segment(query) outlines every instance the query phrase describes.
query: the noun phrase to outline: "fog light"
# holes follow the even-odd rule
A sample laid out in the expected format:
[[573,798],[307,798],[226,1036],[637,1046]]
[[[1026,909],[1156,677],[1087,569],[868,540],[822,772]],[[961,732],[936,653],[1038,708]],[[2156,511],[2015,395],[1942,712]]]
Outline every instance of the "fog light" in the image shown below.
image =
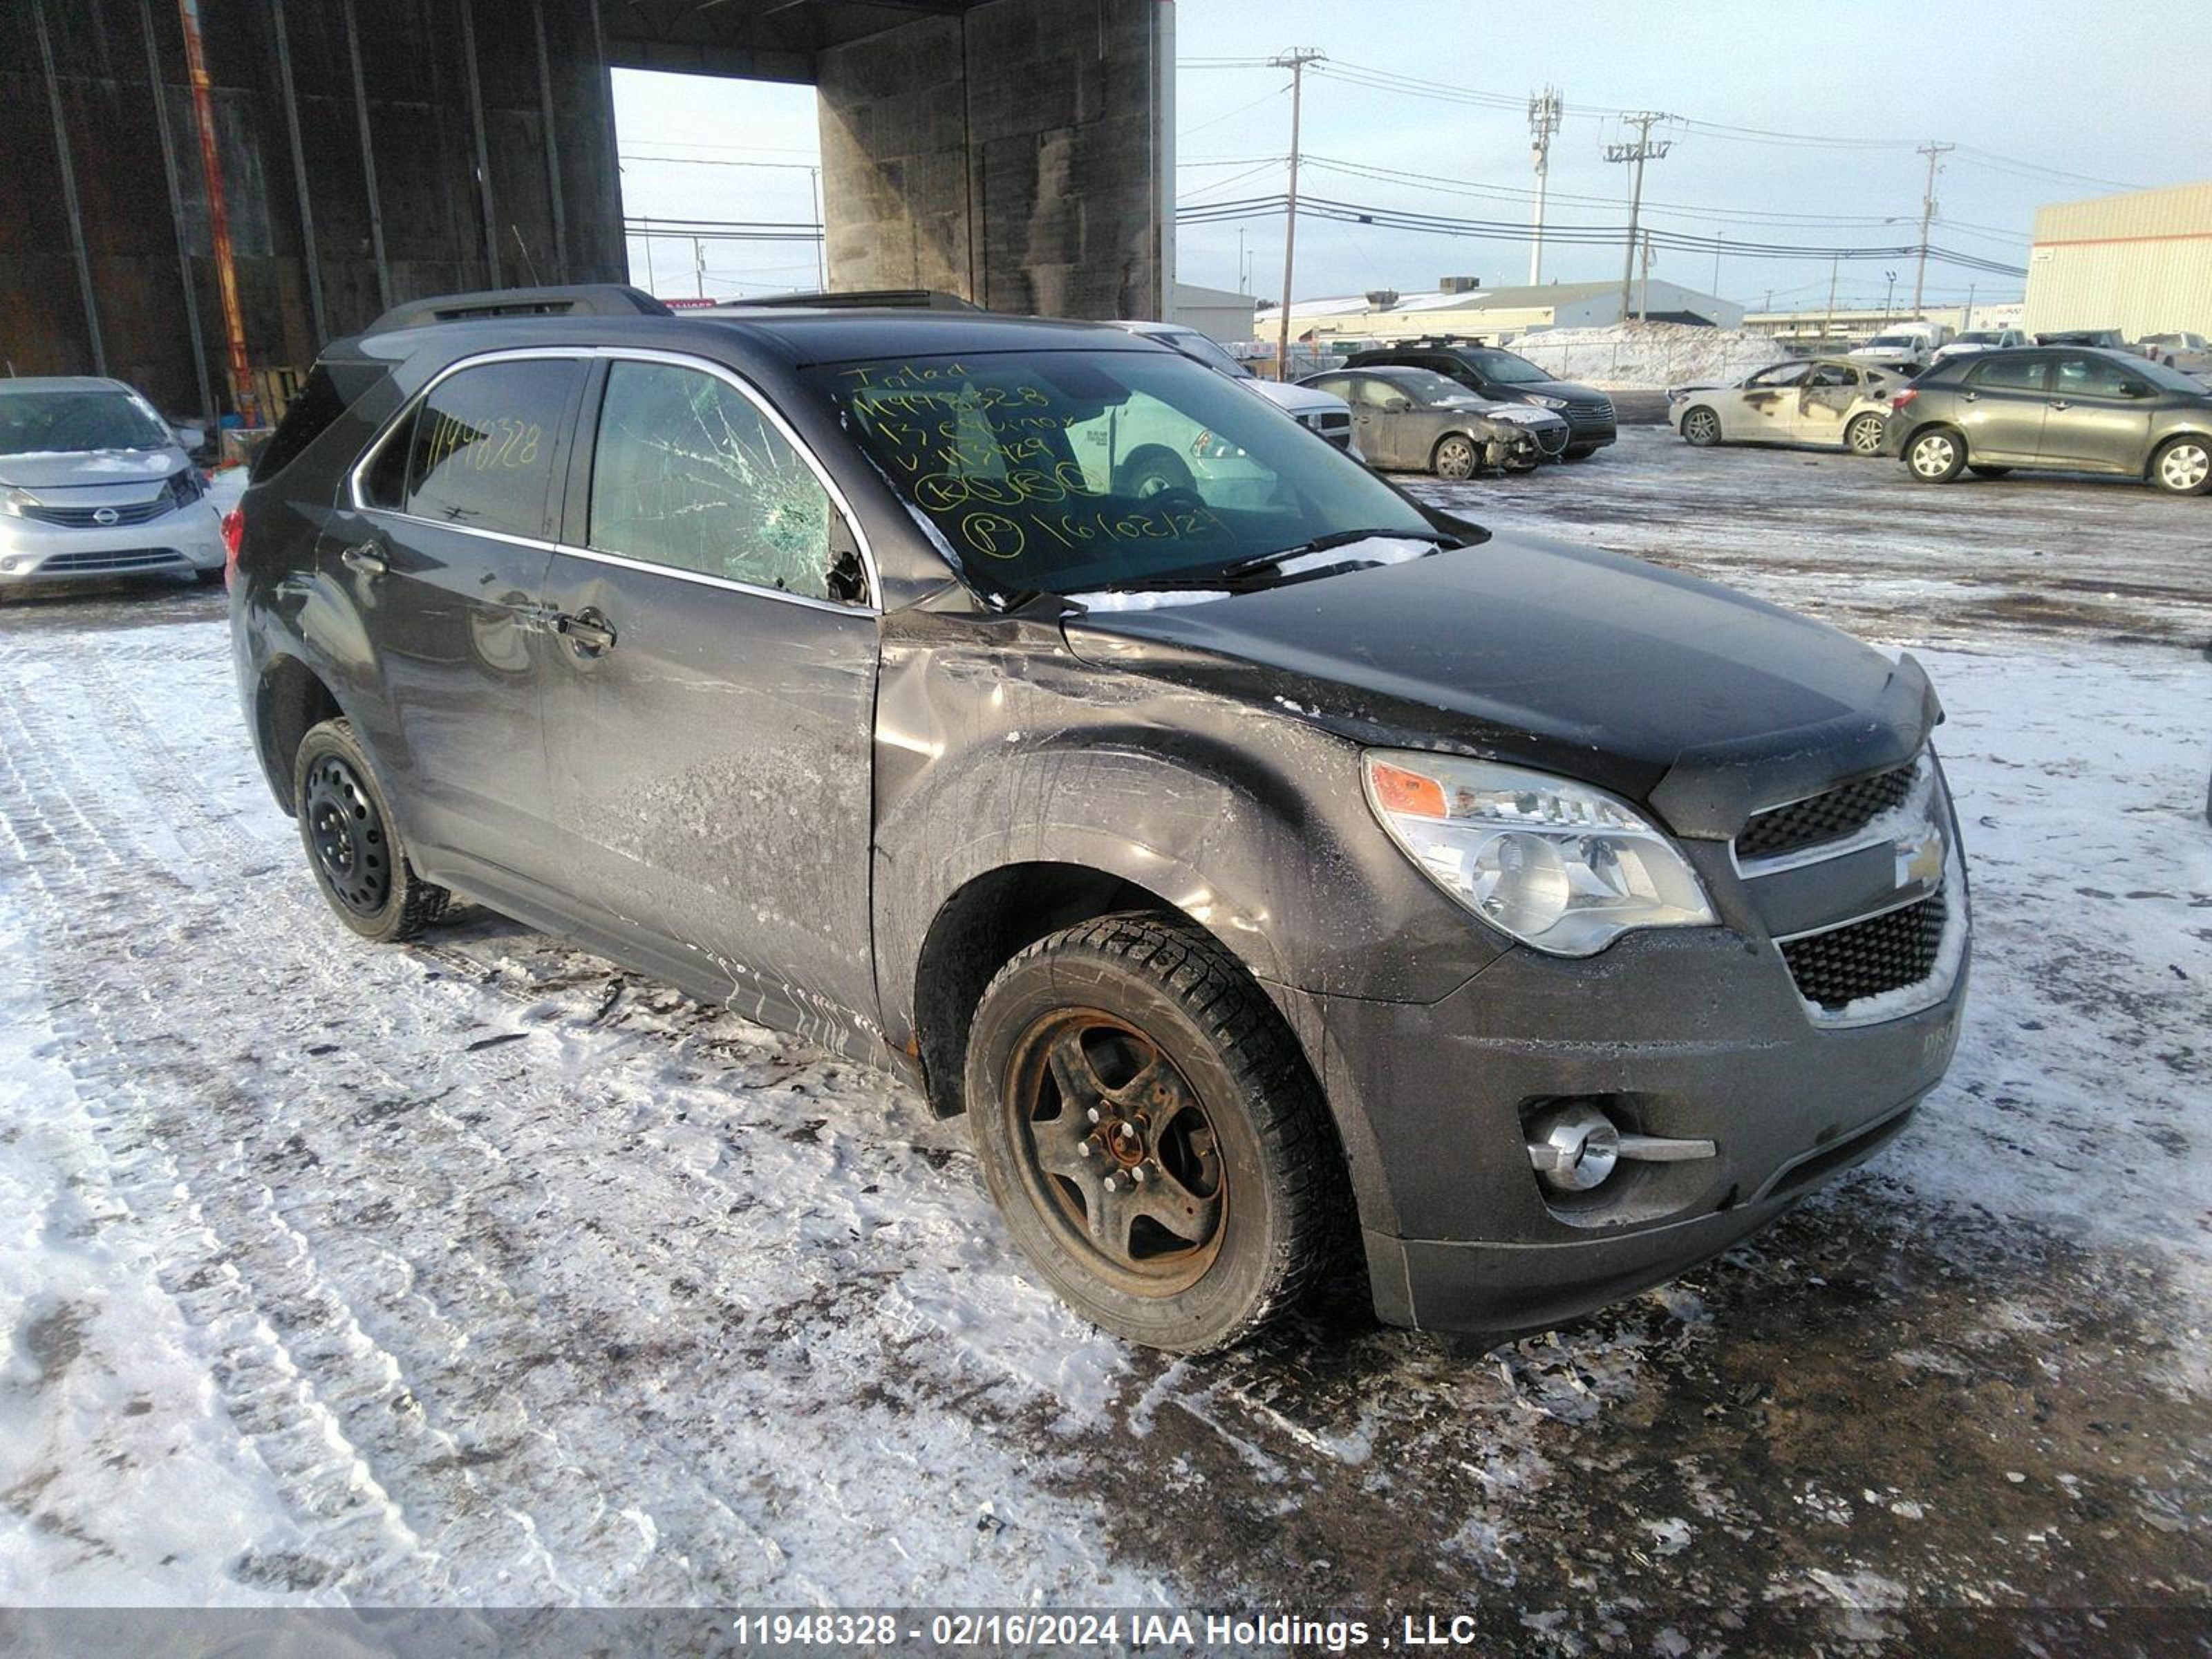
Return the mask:
[[1526,1129],[1528,1150],[1532,1164],[1545,1185],[1558,1192],[1583,1192],[1596,1188],[1613,1173],[1620,1158],[1620,1132],[1611,1120],[1595,1106],[1584,1102],[1569,1102],[1546,1108],[1530,1119]]

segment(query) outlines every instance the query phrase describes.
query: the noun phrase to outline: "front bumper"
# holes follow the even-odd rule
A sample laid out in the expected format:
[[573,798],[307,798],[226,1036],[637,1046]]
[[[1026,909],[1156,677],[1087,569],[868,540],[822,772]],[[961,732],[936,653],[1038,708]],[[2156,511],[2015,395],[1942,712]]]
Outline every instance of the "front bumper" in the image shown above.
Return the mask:
[[[1503,1334],[1555,1324],[1677,1273],[1769,1222],[1821,1182],[1876,1152],[1942,1077],[1956,1042],[1967,976],[1963,957],[1941,1000],[1902,1018],[1856,1026],[1820,1022],[1802,998],[1774,943],[1729,927],[1632,933],[1595,958],[1567,962],[1516,948],[1432,1006],[1316,995],[1291,998],[1340,1127],[1358,1196],[1373,1297],[1385,1322],[1425,1329]],[[1691,1162],[1628,1165],[1595,1192],[1565,1198],[1547,1193],[1526,1158],[1524,1120],[1536,1102],[1594,1097],[1637,1133],[1713,1141],[1715,1156]]]
[[0,586],[75,580],[96,580],[137,574],[188,574],[222,568],[226,561],[218,514],[210,503],[201,500],[143,523],[106,527],[58,526],[0,514]]

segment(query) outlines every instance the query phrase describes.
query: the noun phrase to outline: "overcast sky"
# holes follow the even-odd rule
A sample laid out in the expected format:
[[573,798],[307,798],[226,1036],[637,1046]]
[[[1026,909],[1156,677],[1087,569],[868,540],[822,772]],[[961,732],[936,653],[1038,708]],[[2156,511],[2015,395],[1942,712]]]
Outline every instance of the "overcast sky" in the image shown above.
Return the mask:
[[[1656,130],[1674,148],[1646,171],[1648,221],[1659,229],[1798,246],[1913,242],[1926,161],[1913,147],[1933,139],[1966,147],[1943,158],[1935,244],[2020,265],[2037,204],[2203,179],[2212,36],[2198,8],[1984,0],[1838,6],[1745,0],[1662,5],[1603,0],[1517,8],[1411,0],[1182,0],[1176,5],[1178,195],[1186,204],[1279,195],[1288,143],[1287,74],[1245,63],[1302,46],[1329,56],[1305,81],[1303,193],[1364,206],[1522,224],[1530,210],[1527,97],[1547,82],[1560,88],[1570,111],[1551,152],[1551,225],[1622,226],[1629,170],[1602,159],[1623,110],[1655,109],[1689,118]],[[615,82],[629,214],[779,222],[811,221],[817,137],[811,89],[618,72]],[[1526,280],[1528,243],[1330,222],[1301,215],[1297,289],[1302,298],[1386,287],[1411,292],[1455,273],[1499,286]],[[706,291],[730,295],[812,285],[811,245],[763,241],[706,244]],[[1723,256],[1718,291],[1753,307],[1825,303],[1828,260]],[[1238,222],[1181,228],[1177,272],[1187,282],[1241,287]],[[1272,299],[1282,286],[1280,211],[1242,220],[1252,293]],[[1930,264],[1929,302],[2018,295],[2021,279]],[[1623,250],[1611,246],[1547,246],[1546,279],[1616,278]],[[1889,268],[1909,299],[1910,260],[1844,263],[1840,299],[1881,303]],[[653,283],[663,295],[695,292],[689,240],[653,243]],[[1709,291],[1716,285],[1711,253],[1661,248],[1652,275]],[[1440,97],[1375,85],[1378,73],[1458,89]],[[1842,142],[1812,143],[1715,131],[1718,126]],[[632,240],[634,276],[645,279],[644,244]],[[1439,184],[1371,176],[1376,171],[1424,175]]]

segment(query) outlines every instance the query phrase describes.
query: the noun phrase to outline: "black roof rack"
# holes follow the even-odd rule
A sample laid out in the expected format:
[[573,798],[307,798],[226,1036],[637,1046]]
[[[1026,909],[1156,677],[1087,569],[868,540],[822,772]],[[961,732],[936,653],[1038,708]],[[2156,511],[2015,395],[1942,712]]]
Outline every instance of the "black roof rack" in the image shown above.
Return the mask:
[[714,313],[725,313],[763,307],[799,308],[903,308],[980,312],[986,309],[957,295],[939,290],[912,289],[794,293],[760,296],[721,302],[712,307],[695,309]]
[[662,301],[636,288],[624,284],[606,283],[516,288],[433,296],[400,303],[384,313],[365,331],[372,335],[434,324],[507,317],[539,316],[664,317],[675,314]]

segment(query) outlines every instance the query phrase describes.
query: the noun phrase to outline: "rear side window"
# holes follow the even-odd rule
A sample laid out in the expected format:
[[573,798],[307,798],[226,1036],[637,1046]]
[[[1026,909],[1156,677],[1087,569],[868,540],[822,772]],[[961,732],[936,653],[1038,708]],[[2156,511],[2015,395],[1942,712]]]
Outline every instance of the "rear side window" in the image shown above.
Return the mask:
[[2112,398],[2141,394],[2142,380],[2106,358],[2092,355],[2065,356],[2057,359],[2051,388],[2056,395]]
[[317,365],[297,395],[290,402],[272,435],[257,455],[250,470],[251,481],[257,483],[277,475],[343,414],[347,404],[326,366]]
[[1997,356],[1974,365],[1967,378],[1970,384],[1980,387],[2041,392],[2045,384],[2045,361],[2039,357]]
[[588,535],[590,548],[646,562],[817,599],[834,598],[831,583],[833,510],[828,491],[794,448],[740,391],[717,376],[675,365],[618,361],[610,364],[594,452]]
[[581,367],[568,360],[530,360],[490,363],[462,370],[441,382],[421,404],[409,441],[404,510],[410,515],[463,527],[535,538],[545,537],[548,498],[559,432]]

